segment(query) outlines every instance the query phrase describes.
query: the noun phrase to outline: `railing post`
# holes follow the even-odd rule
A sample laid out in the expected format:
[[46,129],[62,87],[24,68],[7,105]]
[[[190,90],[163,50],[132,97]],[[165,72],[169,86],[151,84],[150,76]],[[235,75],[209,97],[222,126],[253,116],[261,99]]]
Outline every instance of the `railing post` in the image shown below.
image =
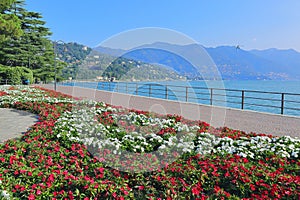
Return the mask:
[[152,88],[150,83],[149,85],[149,97],[151,97],[152,92]]
[[165,99],[168,99],[168,85],[165,85]]
[[210,88],[210,105],[213,105],[213,88]]
[[126,94],[128,94],[128,82],[126,82]]
[[242,96],[241,109],[244,109],[244,104],[245,92],[246,91],[242,90]]
[[283,116],[284,112],[284,93],[282,93],[281,98],[281,113]]
[[109,82],[109,91],[111,91],[111,82]]
[[101,86],[102,84],[102,90],[104,90],[104,82],[102,82]]
[[138,83],[136,83],[136,95],[138,95]]
[[186,102],[188,102],[188,86],[186,86]]
[[119,85],[117,81],[116,83],[116,92],[120,91],[119,90]]

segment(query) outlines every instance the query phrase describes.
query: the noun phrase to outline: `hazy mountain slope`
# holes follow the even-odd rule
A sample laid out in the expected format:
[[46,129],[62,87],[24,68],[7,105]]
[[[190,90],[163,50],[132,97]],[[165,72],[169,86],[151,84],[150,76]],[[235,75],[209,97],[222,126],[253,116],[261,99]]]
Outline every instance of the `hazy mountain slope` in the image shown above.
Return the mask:
[[224,77],[235,79],[279,79],[283,78],[284,79],[288,76],[284,68],[279,64],[253,54],[247,51],[231,46],[222,46],[214,48],[205,48],[214,61],[217,66]]
[[[152,44],[144,45],[128,51],[117,49],[112,49],[105,47],[99,47],[95,49],[103,53],[118,55],[120,53],[126,58],[144,62],[147,63],[154,63],[162,65],[172,69],[179,73],[180,75],[185,76],[191,79],[201,79],[202,74],[206,74],[212,68],[204,68],[199,66],[205,66],[213,60],[222,76],[225,79],[240,79],[244,80],[253,79],[293,79],[300,78],[300,53],[293,50],[282,50],[272,49],[260,51],[261,50],[256,50],[248,51],[231,46],[221,46],[214,48],[206,48],[196,44],[184,45],[178,45],[158,42]],[[198,60],[198,67],[189,62],[191,60]]]
[[110,55],[98,52],[94,50],[89,54],[79,67],[76,75],[76,79],[94,79],[102,77],[103,78],[107,77],[108,78],[114,77],[118,80],[176,80],[183,79],[175,71],[171,69],[167,69],[161,66],[146,63],[122,57],[117,57]]
[[272,49],[260,50],[252,50],[250,51],[251,53],[268,60],[270,60],[279,64],[285,68],[285,70],[291,73],[295,74],[300,75],[300,53],[292,49],[285,50],[281,50],[273,48]]

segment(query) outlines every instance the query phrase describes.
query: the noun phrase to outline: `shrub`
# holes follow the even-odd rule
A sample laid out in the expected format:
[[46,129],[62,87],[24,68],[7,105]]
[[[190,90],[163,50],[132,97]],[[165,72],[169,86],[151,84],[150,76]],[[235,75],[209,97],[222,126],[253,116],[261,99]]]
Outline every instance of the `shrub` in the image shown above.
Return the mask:
[[0,80],[1,82],[6,80],[6,79],[12,84],[22,84],[23,81],[28,80],[32,83],[34,79],[33,78],[33,71],[25,67],[11,67],[0,65]]

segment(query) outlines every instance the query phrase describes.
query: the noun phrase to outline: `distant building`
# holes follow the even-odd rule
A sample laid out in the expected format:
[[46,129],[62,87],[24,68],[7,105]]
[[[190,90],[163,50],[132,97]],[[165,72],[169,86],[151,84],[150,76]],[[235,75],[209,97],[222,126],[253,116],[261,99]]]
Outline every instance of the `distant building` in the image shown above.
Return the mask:
[[104,80],[104,77],[100,76],[97,76],[96,79],[99,80]]

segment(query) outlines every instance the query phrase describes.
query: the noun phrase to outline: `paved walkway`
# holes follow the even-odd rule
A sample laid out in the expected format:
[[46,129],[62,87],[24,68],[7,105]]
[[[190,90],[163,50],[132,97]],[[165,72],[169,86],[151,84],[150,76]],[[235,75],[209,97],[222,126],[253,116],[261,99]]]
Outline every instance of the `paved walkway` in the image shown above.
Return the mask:
[[16,110],[14,109],[0,108],[0,143],[2,143],[7,140],[10,139],[14,138],[19,137],[23,134],[22,133],[26,132],[29,127],[37,122],[37,116],[28,112],[24,111]]
[[[188,119],[205,121],[216,127],[222,127],[226,126],[234,129],[246,131],[247,133],[251,132],[269,134],[279,136],[287,135],[300,138],[300,117],[293,117],[281,115],[277,115],[237,109],[225,108],[181,102],[158,99],[138,96],[97,90],[93,89],[75,87],[65,86],[58,86],[57,91],[77,97],[80,97],[104,102],[108,104],[141,110],[154,112],[162,114],[178,114]],[[39,85],[49,89],[53,89],[53,85]]]

